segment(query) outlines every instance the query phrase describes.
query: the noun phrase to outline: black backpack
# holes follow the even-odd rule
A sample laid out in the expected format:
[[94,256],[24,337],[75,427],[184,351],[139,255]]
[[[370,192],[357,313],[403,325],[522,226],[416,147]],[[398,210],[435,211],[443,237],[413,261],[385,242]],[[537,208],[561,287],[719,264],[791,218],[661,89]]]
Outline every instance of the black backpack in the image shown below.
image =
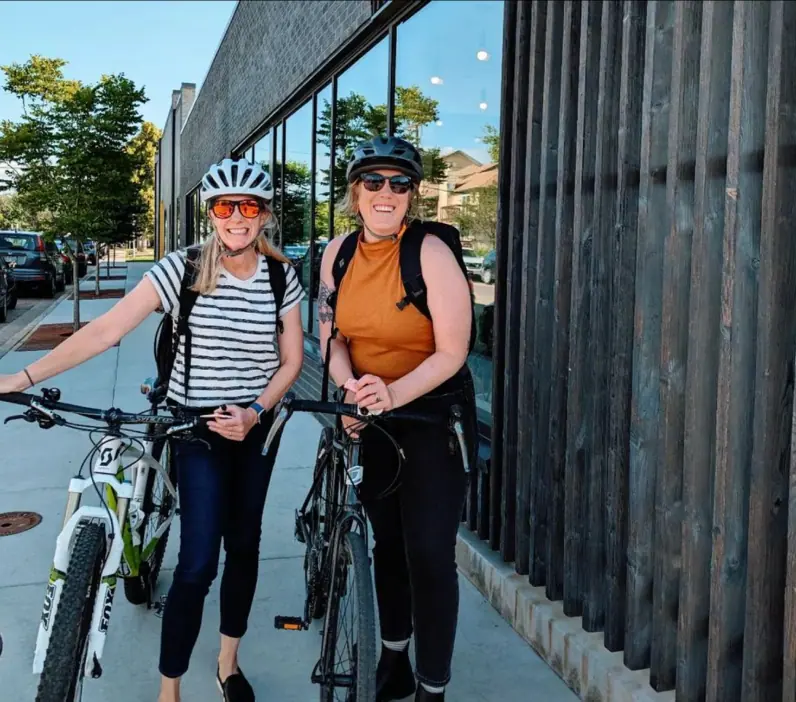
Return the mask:
[[[406,296],[395,303],[399,310],[403,310],[411,303],[425,316],[431,320],[427,299],[427,288],[422,274],[421,261],[421,249],[424,238],[428,234],[435,235],[450,247],[459,266],[469,283],[469,278],[464,260],[459,230],[455,227],[441,222],[415,220],[408,226],[401,239],[399,256],[401,276]],[[357,231],[346,237],[341,244],[334,261],[332,269],[335,289],[327,302],[334,311],[341,282],[356,251],[359,236]],[[470,283],[471,313],[471,323],[469,351],[473,351],[477,336],[475,305],[472,285]],[[324,365],[324,377],[322,391],[325,399],[328,385],[328,360],[329,354],[327,349],[327,361]],[[337,333],[332,319],[332,337]]]
[[[155,335],[155,358],[157,370],[157,380],[155,386],[163,389],[167,389],[176,356],[180,336],[185,337],[185,387],[187,393],[191,364],[191,332],[187,321],[199,294],[191,288],[195,281],[198,271],[197,262],[201,252],[201,247],[195,246],[186,250],[186,264],[182,278],[178,301],[179,309],[176,326],[172,314],[164,314]],[[270,282],[275,297],[277,314],[277,333],[283,333],[283,323],[279,316],[286,289],[286,275],[283,263],[267,255]]]

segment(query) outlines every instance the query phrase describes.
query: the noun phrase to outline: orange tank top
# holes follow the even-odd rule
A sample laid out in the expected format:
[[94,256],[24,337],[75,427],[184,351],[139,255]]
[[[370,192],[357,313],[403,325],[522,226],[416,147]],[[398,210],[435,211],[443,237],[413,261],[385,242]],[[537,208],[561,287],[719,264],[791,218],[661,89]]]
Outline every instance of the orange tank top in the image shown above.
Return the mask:
[[432,322],[411,304],[400,310],[395,306],[406,294],[400,275],[399,252],[402,229],[397,242],[390,239],[369,244],[360,236],[355,253],[341,282],[336,309],[336,323],[342,335],[347,338],[352,366],[356,375],[373,374],[390,383],[412,371],[436,351]]

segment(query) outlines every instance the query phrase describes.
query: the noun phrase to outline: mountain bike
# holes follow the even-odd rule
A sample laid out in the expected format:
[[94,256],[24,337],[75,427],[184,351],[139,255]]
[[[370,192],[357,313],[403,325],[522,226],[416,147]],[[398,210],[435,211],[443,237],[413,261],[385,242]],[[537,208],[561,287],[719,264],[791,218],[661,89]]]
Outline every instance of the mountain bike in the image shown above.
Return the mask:
[[[72,702],[81,698],[84,677],[100,678],[102,657],[118,577],[123,578],[125,594],[130,603],[150,606],[177,501],[169,438],[186,437],[206,419],[175,414],[157,414],[165,390],[148,381],[140,387],[150,402],[150,409],[140,413],[127,413],[115,408],[105,410],[61,403],[58,388],[44,389],[41,396],[18,392],[0,395],[0,401],[29,407],[23,414],[9,417],[4,421],[24,420],[48,429],[58,426],[101,434],[70,483],[62,528],[57,539],[39,624],[32,673],[41,675],[35,702]],[[70,423],[57,412],[73,414],[104,423],[95,425]],[[80,504],[85,494],[93,488],[99,498],[100,506]],[[144,431],[122,430],[124,425],[143,425]],[[89,464],[89,477],[82,475]]]
[[[389,435],[382,423],[385,419],[421,422],[445,426],[457,436],[466,472],[469,468],[460,407],[454,406],[449,417],[398,410],[376,414],[362,410],[355,404],[298,400],[293,393],[287,393],[279,405],[263,449],[264,455],[295,411],[334,415],[337,419],[335,429],[327,427],[321,432],[311,487],[296,514],[295,535],[298,541],[306,546],[304,565],[306,595],[303,617],[276,616],[274,624],[277,629],[298,631],[308,629],[313,619],[324,618],[320,656],[311,674],[312,683],[320,685],[320,702],[373,702],[376,688],[376,646],[374,597],[368,551],[368,528],[359,493],[365,469],[360,460],[361,439],[346,432],[339,418],[343,416],[355,417],[364,425],[372,424]],[[376,500],[395,489],[398,476],[396,480]],[[353,620],[347,628],[347,616],[349,611]],[[401,457],[400,446],[390,437]]]

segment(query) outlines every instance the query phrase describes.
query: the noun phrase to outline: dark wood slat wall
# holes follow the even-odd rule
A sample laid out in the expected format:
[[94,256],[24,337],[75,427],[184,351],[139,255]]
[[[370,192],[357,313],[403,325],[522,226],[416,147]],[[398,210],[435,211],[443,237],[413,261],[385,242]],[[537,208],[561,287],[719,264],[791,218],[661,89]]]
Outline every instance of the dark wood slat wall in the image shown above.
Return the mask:
[[564,5],[560,105],[556,191],[554,310],[552,337],[552,382],[549,419],[549,448],[551,495],[548,517],[546,564],[546,596],[553,601],[563,598],[565,528],[566,432],[570,321],[573,246],[574,192],[567,185],[568,176],[575,169],[575,136],[577,121],[577,111],[580,40],[581,3],[576,0],[566,0]]
[[659,455],[656,478],[654,595],[651,685],[658,690],[670,690],[675,684],[682,529],[682,481],[686,360],[688,333],[691,252],[694,217],[694,178],[685,166],[694,163],[697,127],[698,88],[702,6],[700,0],[680,0],[674,4],[674,14],[666,187],[666,206],[670,214],[670,225],[664,235],[660,373]]
[[[547,5],[547,17],[544,48],[544,64],[540,142],[538,226],[536,248],[528,251],[528,256],[536,259],[536,286],[527,291],[529,302],[528,309],[536,313],[525,315],[531,341],[531,364],[524,369],[529,377],[524,385],[530,392],[531,409],[529,427],[531,431],[530,456],[531,494],[530,561],[530,582],[541,585],[545,583],[547,575],[546,559],[548,538],[548,508],[551,484],[548,449],[551,380],[553,306],[552,302],[555,270],[556,219],[559,121],[564,3],[552,0]],[[520,454],[524,464],[527,454]]]
[[534,97],[527,87],[528,61],[533,62],[534,54],[529,45],[533,7],[526,3],[520,3],[517,8],[516,33],[517,68],[513,80],[514,102],[512,148],[508,156],[512,185],[508,194],[508,226],[505,239],[507,253],[506,266],[505,346],[502,352],[504,357],[502,441],[501,476],[493,471],[490,528],[490,546],[499,550],[504,559],[513,561],[515,557],[515,516],[517,504],[516,487],[518,444],[518,410],[524,394],[521,387],[520,362],[516,349],[521,345],[520,328],[523,307],[522,296],[523,279],[525,275],[523,252],[525,235],[523,229],[528,198],[522,196],[526,188],[527,172],[525,155],[527,107]]
[[613,271],[611,301],[613,309],[610,345],[611,351],[609,374],[610,407],[606,489],[606,506],[609,517],[609,536],[606,546],[606,612],[605,645],[608,650],[619,651],[624,648],[627,587],[627,567],[630,423],[634,321],[636,255],[637,239],[641,124],[646,13],[646,2],[626,0],[623,4],[622,43],[618,129],[618,162],[616,227],[613,233]]
[[567,390],[567,430],[565,481],[565,530],[563,606],[568,617],[582,615],[585,584],[586,503],[588,484],[586,480],[589,423],[587,415],[590,376],[589,367],[589,323],[592,252],[592,214],[594,187],[594,157],[597,109],[597,71],[599,64],[599,42],[602,5],[598,1],[581,4],[578,100],[575,142],[576,156],[574,187],[575,206],[573,232],[572,289],[571,295],[569,380]]
[[496,294],[495,415],[491,474],[467,510],[466,523],[517,569],[592,631],[603,631],[606,648],[623,653],[629,669],[647,669],[652,688],[676,691],[678,701],[796,700],[796,542],[796,454],[792,454],[794,359],[796,352],[796,107],[795,2],[655,0],[507,3],[506,25],[512,65],[504,69],[502,132],[498,261],[503,268]]
[[653,619],[654,523],[655,483],[658,460],[658,441],[660,345],[660,327],[663,261],[663,240],[669,225],[669,214],[666,204],[665,172],[667,151],[674,2],[651,0],[647,5],[645,66],[640,161],[639,207],[635,291],[635,314],[629,466],[628,611],[625,663],[633,670],[650,666]]
[[793,63],[796,26],[792,2],[776,2],[769,6],[768,28],[761,16],[759,29],[767,35],[761,38],[767,81],[761,80],[760,90],[765,83],[765,108],[758,117],[754,137],[764,141],[760,235],[760,255],[753,437],[749,516],[749,570],[745,629],[743,697],[751,702],[778,699],[782,696],[784,617],[784,594],[786,579],[788,481],[791,443],[791,420],[794,386],[794,349],[796,343],[796,239],[793,232],[796,219],[796,164],[792,158],[796,139],[796,77]]
[[614,522],[606,508],[606,486],[604,480],[606,468],[609,411],[607,382],[610,351],[611,297],[610,290],[613,254],[611,241],[614,228],[617,180],[618,133],[615,127],[618,123],[619,73],[616,69],[621,48],[622,5],[611,0],[602,2],[596,132],[593,237],[593,255],[591,273],[590,321],[591,425],[587,480],[589,485],[586,548],[586,587],[584,595],[583,626],[588,631],[603,630],[605,622],[605,610],[607,525]]
[[733,4],[719,0],[708,0],[703,7],[694,191],[694,228],[692,241],[689,326],[686,381],[683,477],[683,520],[682,561],[678,641],[677,695],[687,701],[705,699],[710,602],[710,566],[713,505],[713,476],[715,469],[716,406],[718,374],[721,301],[722,241],[724,223],[725,175],[716,173],[713,164],[720,163],[727,149],[733,16]]
[[[504,382],[506,330],[506,297],[508,292],[504,275],[495,279],[493,375],[493,416],[491,450],[492,455],[488,473],[479,472],[474,480],[477,484],[477,515],[470,517],[470,528],[476,530],[480,538],[489,539],[491,523],[490,514],[499,502],[501,491],[503,456],[503,414],[500,410],[504,405]],[[501,104],[499,156],[501,164],[511,163],[511,156],[516,139],[515,115],[514,104],[522,96],[515,93],[517,83],[518,63],[526,60],[516,47],[517,3],[510,3],[505,6],[503,31],[502,96]],[[509,202],[511,198],[513,173],[501,168],[498,185],[499,191],[497,217],[496,256],[497,269],[505,271],[508,266],[508,252]]]
[[[517,13],[517,35],[518,59],[514,88],[514,120],[515,130],[511,159],[513,176],[512,180],[510,228],[516,240],[512,250],[514,270],[513,281],[517,288],[518,300],[522,300],[525,283],[524,258],[525,239],[523,228],[527,216],[525,191],[528,175],[527,171],[528,121],[529,99],[533,95],[528,76],[537,54],[529,44],[531,37],[536,35],[535,29],[540,13],[536,6],[520,4]],[[528,344],[523,343],[525,305],[519,305],[515,311],[519,315],[511,341],[520,345],[520,353],[506,352],[517,359],[517,381],[518,395],[514,400],[514,416],[511,422],[504,418],[504,479],[509,474],[514,476],[511,485],[507,485],[504,494],[507,503],[504,509],[513,511],[514,519],[503,524],[502,550],[515,552],[514,560],[519,571],[524,574],[528,572],[528,548],[530,504],[530,472],[517,469],[518,457],[523,455],[523,446],[527,439],[527,423],[517,421],[517,415],[527,415],[526,394],[523,390],[524,371],[527,361],[523,353]],[[514,453],[506,448],[509,431],[515,432]],[[506,533],[509,528],[513,534]]]

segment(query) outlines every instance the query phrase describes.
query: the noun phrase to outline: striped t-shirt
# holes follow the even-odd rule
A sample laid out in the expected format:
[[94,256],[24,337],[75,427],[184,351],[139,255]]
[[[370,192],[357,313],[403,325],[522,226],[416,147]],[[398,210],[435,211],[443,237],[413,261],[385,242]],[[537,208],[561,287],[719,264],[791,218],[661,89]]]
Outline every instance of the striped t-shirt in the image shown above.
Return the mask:
[[[169,386],[168,397],[181,404],[193,407],[214,407],[225,403],[246,406],[260,395],[280,366],[276,328],[276,303],[269,279],[269,270],[266,258],[261,256],[255,273],[247,280],[237,279],[222,268],[215,290],[208,295],[199,295],[188,319],[192,339],[190,376],[187,400],[184,394],[184,338],[180,338]],[[180,284],[185,267],[185,252],[179,251],[168,254],[145,273],[158,291],[164,312],[173,315],[176,324]],[[293,267],[283,263],[286,271],[286,287],[280,317],[300,302],[304,295]]]

